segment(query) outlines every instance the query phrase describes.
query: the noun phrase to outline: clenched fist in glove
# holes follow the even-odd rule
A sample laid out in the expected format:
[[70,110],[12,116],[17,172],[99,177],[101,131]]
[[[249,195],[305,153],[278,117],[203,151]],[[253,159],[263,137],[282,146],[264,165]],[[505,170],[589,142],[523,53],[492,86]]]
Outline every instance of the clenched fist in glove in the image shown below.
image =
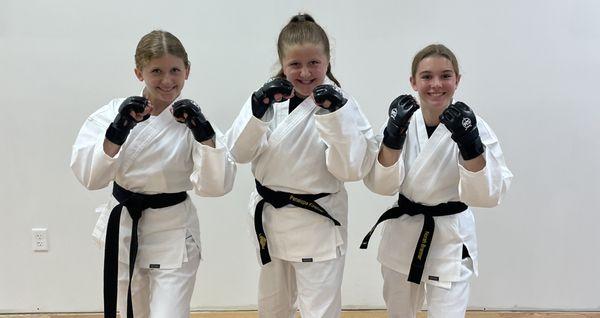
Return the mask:
[[183,99],[174,103],[172,110],[173,115],[178,122],[185,123],[187,127],[191,130],[196,141],[203,142],[211,139],[214,137],[215,133],[210,123],[206,120],[199,107],[195,102],[189,99]]
[[123,144],[127,138],[130,132],[138,122],[142,122],[150,117],[150,112],[152,108],[148,106],[148,101],[146,98],[139,96],[132,96],[125,99],[121,104],[114,120],[109,126],[105,135],[106,139],[119,146]]
[[419,107],[415,99],[410,95],[402,95],[398,97],[390,104],[388,112],[389,118],[383,134],[383,144],[389,148],[399,150],[401,149],[405,140],[410,119],[413,114]]
[[[327,84],[317,85],[313,90],[313,96],[316,104],[320,107],[327,109],[331,112],[333,112],[345,105],[347,101],[343,96],[340,90],[335,86]],[[329,101],[329,105],[325,105],[325,101]]]
[[252,95],[252,114],[259,119],[263,117],[268,108],[272,106],[276,101],[275,95],[281,94],[280,102],[284,101],[291,97],[294,85],[284,78],[272,78]]
[[476,125],[476,117],[473,111],[465,104],[461,102],[456,103],[448,106],[440,116],[440,122],[443,123],[452,134],[451,137],[457,144],[461,154],[464,160],[470,160],[476,158],[484,152],[484,147],[481,141],[477,126]]

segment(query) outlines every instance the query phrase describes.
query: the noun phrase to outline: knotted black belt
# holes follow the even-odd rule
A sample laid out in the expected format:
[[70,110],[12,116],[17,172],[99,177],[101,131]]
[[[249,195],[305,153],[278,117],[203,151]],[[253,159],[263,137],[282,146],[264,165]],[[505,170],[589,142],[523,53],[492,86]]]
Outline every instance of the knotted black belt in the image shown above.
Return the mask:
[[261,261],[264,266],[271,261],[268,249],[268,245],[266,235],[263,227],[262,220],[263,209],[266,202],[270,203],[274,208],[280,208],[289,204],[312,211],[329,219],[337,226],[341,224],[328,213],[325,209],[315,202],[318,199],[329,195],[329,193],[309,194],[296,194],[280,191],[275,191],[263,186],[256,180],[255,180],[257,192],[262,198],[256,205],[254,217],[254,222],[257,238],[259,244]]
[[362,249],[366,249],[371,236],[378,225],[382,222],[386,220],[399,217],[403,215],[415,216],[420,214],[424,215],[424,223],[416,246],[407,280],[416,284],[420,284],[425,265],[426,260],[433,236],[435,227],[434,217],[451,215],[459,213],[467,209],[467,205],[458,201],[453,201],[432,206],[428,206],[417,203],[410,200],[403,195],[399,193],[398,206],[388,210],[382,214],[376,223],[364,238],[360,247]]
[[131,294],[131,280],[133,273],[138,247],[138,235],[137,233],[138,223],[142,215],[142,211],[151,208],[155,209],[168,207],[183,202],[187,197],[187,192],[171,193],[164,193],[151,195],[134,193],[121,187],[115,181],[112,193],[119,203],[112,210],[110,214],[106,232],[105,252],[104,261],[104,317],[116,318],[116,307],[118,275],[118,259],[120,218],[123,206],[127,207],[127,209],[132,219],[132,223],[129,262],[129,281],[127,301],[127,318],[133,318]]

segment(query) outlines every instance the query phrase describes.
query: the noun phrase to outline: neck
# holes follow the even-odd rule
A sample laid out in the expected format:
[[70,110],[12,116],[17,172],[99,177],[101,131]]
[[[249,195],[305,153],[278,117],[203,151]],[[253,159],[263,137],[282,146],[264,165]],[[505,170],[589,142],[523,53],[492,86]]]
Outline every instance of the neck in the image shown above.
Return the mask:
[[437,126],[440,122],[439,117],[441,114],[441,112],[436,112],[429,109],[427,109],[421,108],[424,120],[426,125],[429,126]]
[[161,114],[170,104],[171,103],[166,103],[162,101],[157,100],[151,97],[147,92],[146,88],[144,88],[142,95],[149,100],[153,108],[152,112],[151,113],[152,116],[157,116]]
[[151,101],[153,108],[151,115],[156,116],[160,115],[167,107],[170,104],[162,103],[164,102],[159,102]]
[[307,98],[309,96],[305,96],[296,91],[294,91],[294,96],[303,100]]

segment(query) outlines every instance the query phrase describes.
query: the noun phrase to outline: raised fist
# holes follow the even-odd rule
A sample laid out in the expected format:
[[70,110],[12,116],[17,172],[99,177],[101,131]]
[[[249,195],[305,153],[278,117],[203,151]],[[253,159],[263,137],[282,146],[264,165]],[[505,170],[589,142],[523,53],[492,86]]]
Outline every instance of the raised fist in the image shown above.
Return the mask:
[[[327,84],[317,85],[313,90],[313,96],[316,104],[321,107],[327,109],[331,112],[333,112],[342,107],[348,101],[343,96],[340,90],[335,86]],[[326,101],[330,101],[328,106],[324,105]]]
[[386,127],[384,131],[383,144],[389,148],[399,150],[401,149],[405,140],[410,119],[415,111],[420,108],[413,96],[409,95],[402,95],[393,100],[389,107],[388,112],[389,118]]
[[137,123],[145,120],[149,118],[151,114],[147,111],[148,101],[146,98],[139,96],[132,96],[125,99],[120,105],[118,113],[113,121],[109,126],[106,132],[105,137],[111,142],[118,145],[122,145],[125,141],[129,134],[131,129],[133,129]]
[[451,138],[457,143],[462,157],[466,160],[474,159],[484,152],[484,147],[481,141],[477,126],[476,116],[470,107],[460,101],[447,107],[439,117],[441,123],[443,123],[451,133]]
[[187,99],[183,99],[174,103],[172,107],[172,114],[178,122],[185,123],[187,127],[191,130],[194,137],[198,142],[203,142],[212,139],[215,134],[211,125],[202,113],[198,105],[193,100]]
[[252,95],[252,111],[254,116],[258,118],[262,118],[269,107],[271,107],[276,101],[276,95],[281,95],[279,102],[287,100],[292,94],[293,88],[293,84],[283,78],[272,78]]

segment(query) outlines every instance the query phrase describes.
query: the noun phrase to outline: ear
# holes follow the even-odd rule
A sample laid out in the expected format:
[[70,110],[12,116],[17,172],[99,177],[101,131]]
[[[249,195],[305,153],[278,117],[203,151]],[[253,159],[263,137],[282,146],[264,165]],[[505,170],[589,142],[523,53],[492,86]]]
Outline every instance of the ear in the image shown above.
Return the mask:
[[134,72],[139,81],[143,81],[144,79],[143,80],[143,75],[142,71],[137,68],[136,69],[135,67]]
[[410,82],[411,86],[415,92],[416,91],[417,91],[416,81],[413,76],[410,77]]
[[456,85],[457,87],[459,83],[461,78],[461,77],[460,73],[458,76],[457,74]]
[[190,66],[186,68],[185,79],[186,81],[188,78],[190,73],[191,67],[192,66]]

